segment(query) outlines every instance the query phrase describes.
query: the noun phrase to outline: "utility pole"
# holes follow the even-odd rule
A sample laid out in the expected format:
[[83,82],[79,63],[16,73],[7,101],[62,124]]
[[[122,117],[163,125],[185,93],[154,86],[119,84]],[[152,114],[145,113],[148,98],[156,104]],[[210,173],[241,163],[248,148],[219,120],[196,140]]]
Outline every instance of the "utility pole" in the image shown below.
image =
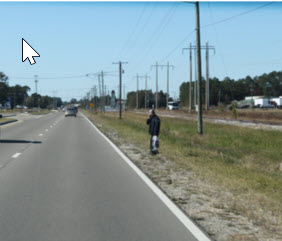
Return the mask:
[[166,103],[166,109],[168,109],[168,105],[169,91],[169,69],[171,66],[173,70],[174,68],[174,66],[173,65],[169,65],[169,62],[167,62],[167,88]]
[[154,66],[156,69],[156,86],[155,101],[155,109],[159,108],[158,107],[158,67],[164,68],[162,67],[167,67],[167,65],[159,65],[157,61],[156,64],[157,65],[151,65],[151,70]]
[[183,54],[184,50],[189,50],[189,54],[190,70],[190,76],[189,91],[189,110],[191,113],[192,109],[192,48],[193,50],[192,45],[190,42],[190,47],[188,48],[183,48],[182,51]]
[[147,93],[147,79],[151,77],[147,75],[147,74],[143,76],[141,76],[137,74],[135,78],[137,79],[137,84],[136,99],[136,108],[140,107],[139,106],[138,100],[139,84],[139,79],[145,78],[145,104],[144,102],[145,109],[146,109]]
[[146,111],[147,105],[147,79],[151,77],[146,74],[145,77],[145,101],[144,106]]
[[137,87],[136,94],[136,109],[138,109],[138,88],[139,82],[138,84],[139,80],[139,77],[137,73],[136,79],[137,83],[136,81],[137,86],[135,87]]
[[122,97],[121,99],[122,92],[121,94],[122,90],[121,91],[122,87],[122,75],[124,72],[124,70],[122,68],[122,64],[127,64],[127,62],[123,62],[119,61],[118,63],[112,63],[115,64],[119,64],[119,103],[120,107],[119,114],[119,119],[123,118],[122,117]]
[[210,94],[209,77],[209,50],[213,50],[215,55],[215,48],[213,46],[209,46],[207,41],[206,45],[206,49],[205,47],[206,51],[206,100],[205,98],[206,102],[205,105],[206,110],[208,110],[210,105]]
[[196,111],[197,99],[197,61],[196,46],[194,50],[195,60],[195,73],[194,88],[194,103],[195,109]]
[[195,2],[196,18],[196,39],[197,45],[197,68],[198,86],[198,91],[197,89],[198,95],[198,134],[203,134],[203,130],[202,111],[202,105],[201,86],[201,62],[200,37],[200,25],[199,6],[199,2]]
[[[205,46],[200,46],[200,49],[202,49],[206,50],[206,100],[206,110],[208,110],[209,106],[209,50],[213,50],[215,55],[215,47],[213,46],[209,46],[207,42]],[[182,53],[184,49],[185,50],[190,50],[190,83],[192,80],[192,48],[195,52],[195,62],[196,64],[196,52],[197,46],[193,45],[193,47],[190,42],[190,47],[188,48],[183,48]],[[194,92],[194,105],[196,105],[197,90],[196,86],[197,74],[197,65],[195,64],[195,73]],[[189,91],[189,100],[190,100],[190,96],[192,96],[192,92],[190,93]],[[192,100],[188,102],[192,103]],[[190,104],[190,110],[192,109]],[[190,87],[189,89],[191,89]]]
[[100,78],[100,74],[98,74],[98,78],[99,92],[99,96],[101,99],[101,85]]
[[125,100],[126,99],[125,90],[125,83],[123,86],[123,99]]
[[206,96],[205,101],[205,109],[208,110],[209,108],[209,62],[208,64],[209,60],[209,56],[208,45],[208,41],[206,44],[206,93],[205,98]]
[[156,89],[155,104],[155,109],[159,108],[158,107],[158,64],[156,61]]
[[103,71],[101,71],[101,75],[102,87],[102,100],[101,98],[102,106],[102,112],[104,112],[104,108],[105,102],[104,104],[105,100],[105,96],[104,81],[104,75]]
[[101,75],[102,87],[102,96],[104,96],[104,76],[103,71],[101,71]]
[[37,90],[38,78],[37,80],[38,76],[37,75],[33,76],[35,77],[35,92],[37,95]]
[[96,113],[97,107],[97,88],[95,84],[94,89],[94,107]]
[[158,107],[158,64],[156,61],[156,86],[155,101],[155,109],[159,108]]
[[145,78],[145,101],[144,106],[146,111],[147,101],[147,79],[148,77],[146,73]]
[[158,68],[159,66],[157,61],[156,64],[157,65],[151,65],[151,70],[153,66],[154,67],[156,68],[156,86],[155,101],[155,109],[159,108],[158,107]]
[[35,96],[37,100],[37,106],[39,110],[39,98],[37,94],[38,88],[37,90],[38,78],[37,80],[38,76],[37,75],[33,76],[35,77],[35,91],[36,95]]
[[190,61],[190,78],[189,93],[189,109],[191,113],[192,110],[192,52],[191,45],[192,45],[190,42],[190,59],[189,57]]

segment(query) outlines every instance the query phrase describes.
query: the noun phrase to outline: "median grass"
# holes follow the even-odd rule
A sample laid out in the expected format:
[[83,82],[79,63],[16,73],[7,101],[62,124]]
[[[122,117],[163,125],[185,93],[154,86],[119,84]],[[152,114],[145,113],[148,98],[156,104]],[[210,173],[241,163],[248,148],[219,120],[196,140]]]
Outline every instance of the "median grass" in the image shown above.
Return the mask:
[[12,121],[16,119],[8,118],[3,117],[5,118],[0,118],[0,124],[3,123],[7,122],[8,121]]
[[46,109],[41,109],[43,110],[37,111],[38,110],[28,111],[29,114],[36,115],[41,115],[50,113],[50,110]]
[[[204,135],[198,135],[196,122],[187,120],[161,117],[160,152],[171,161],[175,162],[180,168],[192,170],[202,178],[222,187],[226,188],[239,197],[250,193],[254,201],[260,203],[260,207],[264,208],[274,213],[280,220],[282,216],[282,171],[280,168],[282,161],[282,133],[277,131],[257,130],[241,127],[220,124],[204,123]],[[123,119],[118,119],[118,113],[94,114],[90,112],[85,112],[93,121],[102,125],[103,130],[112,130],[129,143],[133,143],[147,150],[149,141],[148,126],[145,124],[147,116],[145,115],[127,112],[123,113]],[[246,209],[237,211],[245,212],[248,208],[247,206]]]

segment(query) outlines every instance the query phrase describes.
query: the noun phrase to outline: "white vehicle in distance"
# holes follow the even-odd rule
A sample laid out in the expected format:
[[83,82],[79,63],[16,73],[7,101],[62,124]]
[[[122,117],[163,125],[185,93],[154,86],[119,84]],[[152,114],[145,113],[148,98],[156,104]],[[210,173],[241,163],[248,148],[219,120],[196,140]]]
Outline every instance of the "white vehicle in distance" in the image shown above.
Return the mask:
[[168,109],[171,110],[179,110],[179,106],[178,102],[168,102]]
[[70,116],[75,116],[76,118],[76,113],[77,113],[75,109],[73,108],[67,108],[65,112],[65,117]]

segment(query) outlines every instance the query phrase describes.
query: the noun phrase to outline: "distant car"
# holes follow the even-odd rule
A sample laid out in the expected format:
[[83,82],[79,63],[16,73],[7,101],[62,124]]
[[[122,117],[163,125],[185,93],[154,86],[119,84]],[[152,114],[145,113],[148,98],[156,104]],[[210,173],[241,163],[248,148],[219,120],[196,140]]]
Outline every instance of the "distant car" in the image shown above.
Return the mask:
[[74,108],[67,108],[65,112],[65,117],[70,116],[75,116],[76,118],[76,112]]
[[168,109],[171,110],[179,110],[179,104],[176,102],[169,102],[168,105]]

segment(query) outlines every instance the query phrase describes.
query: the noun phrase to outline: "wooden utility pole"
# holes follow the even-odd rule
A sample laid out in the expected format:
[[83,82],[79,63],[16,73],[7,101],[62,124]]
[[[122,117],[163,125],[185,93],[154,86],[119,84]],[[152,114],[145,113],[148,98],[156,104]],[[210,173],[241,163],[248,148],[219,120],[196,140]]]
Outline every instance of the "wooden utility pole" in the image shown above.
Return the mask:
[[105,92],[104,79],[104,75],[103,71],[101,71],[101,75],[102,87],[102,101],[101,99],[102,105],[102,110],[104,113],[105,109]]
[[145,78],[145,101],[144,106],[146,111],[147,101],[147,77],[148,77],[146,73]]
[[121,99],[122,93],[122,75],[124,72],[124,70],[122,68],[122,64],[127,64],[127,62],[123,62],[119,61],[118,63],[112,63],[114,64],[118,64],[119,66],[119,103],[120,107],[119,112],[119,119],[123,118],[122,117],[122,97]]
[[195,73],[194,88],[194,104],[196,110],[197,100],[197,59],[196,46],[194,50],[195,60]]
[[166,109],[168,109],[168,105],[169,91],[169,69],[171,66],[173,70],[174,66],[169,64],[169,62],[167,62],[167,88],[166,103]]
[[158,62],[156,62],[156,86],[155,101],[155,109],[159,108],[158,107]]
[[147,93],[147,79],[151,77],[147,75],[147,74],[143,76],[141,76],[138,74],[134,77],[132,78],[136,78],[136,82],[137,80],[136,85],[137,86],[136,93],[136,109],[140,108],[139,107],[139,80],[143,78],[145,78],[145,103],[144,105],[146,110]]
[[120,60],[119,65],[119,106],[120,104],[119,117],[121,120],[122,116],[122,100],[121,96],[122,94],[121,95],[122,81],[122,64]]
[[208,110],[209,108],[209,57],[208,42],[206,44],[206,93],[205,98],[206,96],[205,101],[205,109]]
[[138,89],[139,81],[139,77],[137,73],[136,78],[136,82],[137,80],[136,85],[137,83],[136,88],[137,86],[136,95],[136,109],[138,109]]
[[156,68],[156,85],[155,100],[155,105],[154,109],[157,109],[158,105],[158,68],[159,66],[157,61],[156,64],[157,65],[151,65],[151,70],[153,66],[154,67]]
[[189,92],[189,110],[191,113],[192,109],[192,52],[191,45],[192,45],[190,42],[190,59],[189,57],[190,61],[190,77]]
[[[209,106],[209,50],[213,50],[215,55],[215,47],[213,46],[209,46],[207,42],[205,46],[200,46],[200,49],[206,50],[206,92],[205,97],[206,95],[205,104],[206,110],[208,110]],[[182,53],[184,49],[185,50],[190,50],[190,54],[192,55],[192,49],[195,50],[195,63],[196,63],[196,53],[197,46],[192,46],[191,43],[189,48],[183,48]],[[196,106],[196,88],[196,80],[194,83],[194,103]],[[195,65],[195,79],[197,79],[197,68],[196,64]],[[192,65],[190,61],[190,78],[191,80]]]
[[99,90],[99,94],[100,100],[99,103],[101,100],[101,85],[100,78],[100,74],[98,74],[98,80]]
[[[167,67],[169,69],[169,67],[173,67],[171,64],[170,66],[168,62],[168,65],[159,65],[157,61],[156,64],[157,65],[151,65],[151,70],[153,66],[154,67],[156,68],[156,86],[155,101],[155,109],[159,108],[158,107],[158,67],[162,67],[160,68]],[[169,71],[168,69],[167,71],[167,84],[168,86],[169,75]]]
[[195,2],[196,18],[196,37],[197,55],[197,75],[198,83],[197,87],[198,87],[197,91],[198,93],[197,97],[198,101],[198,134],[203,134],[203,130],[202,111],[202,101],[201,88],[202,84],[201,77],[201,62],[200,37],[200,25],[199,6],[199,2]]
[[[196,48],[193,48],[191,43],[190,42],[190,47],[188,48],[183,48],[182,51],[183,54],[184,50],[189,50],[189,54],[190,68],[190,76],[189,91],[189,110],[191,113],[192,107],[192,50]],[[195,78],[196,80],[196,77]]]

